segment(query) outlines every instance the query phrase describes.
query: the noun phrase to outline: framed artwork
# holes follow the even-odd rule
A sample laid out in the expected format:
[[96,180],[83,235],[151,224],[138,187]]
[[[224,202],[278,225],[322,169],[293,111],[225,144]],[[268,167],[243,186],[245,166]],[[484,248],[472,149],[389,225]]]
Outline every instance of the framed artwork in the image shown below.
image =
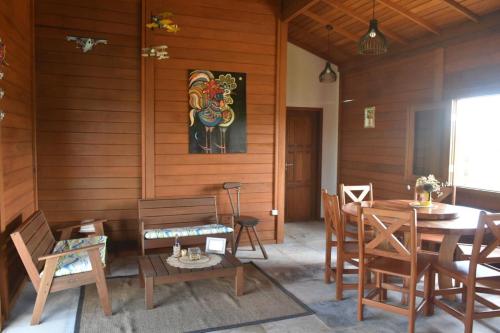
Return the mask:
[[205,252],[208,253],[225,254],[226,248],[226,238],[207,237],[206,240],[206,247]]
[[376,109],[375,106],[370,106],[372,107],[366,107],[364,110],[364,128],[375,128],[375,113]]
[[188,77],[189,112],[189,153],[221,154],[232,153],[245,153],[247,149],[246,116],[246,73],[199,70],[189,70]]

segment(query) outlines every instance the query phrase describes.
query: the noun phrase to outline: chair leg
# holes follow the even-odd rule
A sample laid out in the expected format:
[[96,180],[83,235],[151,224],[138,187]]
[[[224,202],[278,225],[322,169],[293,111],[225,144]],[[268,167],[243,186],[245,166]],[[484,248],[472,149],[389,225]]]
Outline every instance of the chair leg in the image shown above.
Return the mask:
[[382,275],[380,272],[376,272],[375,274],[376,282],[376,287],[378,291],[378,293],[377,298],[379,302],[382,302]]
[[473,329],[473,320],[475,297],[474,298],[475,291],[475,287],[470,285],[469,284],[466,288],[466,306],[464,322],[465,328],[464,333],[472,333]]
[[432,302],[431,298],[432,290],[431,279],[433,275],[430,269],[425,273],[424,282],[424,299],[425,303],[424,308],[424,312],[425,316],[430,316],[431,312],[431,302]]
[[243,228],[244,227],[240,226],[237,236],[235,244],[234,251],[233,255],[237,255],[236,254],[239,244],[241,238],[242,230],[243,232]]
[[45,264],[43,274],[38,290],[35,304],[32,316],[31,325],[39,325],[41,317],[53,280],[58,260],[58,258],[53,258],[47,260]]
[[96,285],[101,305],[106,316],[111,316],[112,312],[106,280],[105,276],[104,271],[100,257],[99,250],[96,249],[88,251],[93,271],[94,271],[96,281]]
[[326,234],[326,240],[325,261],[325,269],[324,280],[327,284],[331,283],[331,277],[332,273],[331,264],[331,254],[332,248],[331,233],[327,227]]
[[358,320],[361,321],[363,320],[363,312],[364,308],[363,303],[364,294],[365,282],[365,277],[364,264],[360,262],[360,264],[358,272]]
[[408,311],[408,332],[410,333],[414,333],[415,331],[416,309],[416,281],[412,280],[408,282],[410,283],[408,284],[409,290]]
[[337,253],[336,274],[336,278],[335,276],[336,284],[336,300],[342,300],[343,298],[343,278],[344,262],[343,258],[341,254],[339,254],[339,249],[337,249]]
[[268,256],[263,245],[262,244],[257,233],[255,226],[252,226],[253,231],[255,235],[260,248],[262,252],[265,259],[268,259]]
[[248,227],[245,227],[251,246],[253,252],[254,251],[257,249],[255,247],[251,236],[250,231]]

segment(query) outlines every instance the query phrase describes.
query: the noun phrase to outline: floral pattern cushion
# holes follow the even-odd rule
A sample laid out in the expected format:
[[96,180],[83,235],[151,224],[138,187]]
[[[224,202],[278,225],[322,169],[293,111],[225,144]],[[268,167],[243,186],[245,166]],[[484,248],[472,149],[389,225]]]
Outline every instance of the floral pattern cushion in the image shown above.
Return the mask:
[[145,231],[144,236],[147,239],[174,238],[177,237],[196,236],[209,235],[223,233],[229,233],[233,232],[233,229],[222,224],[210,224],[206,225],[197,226],[189,227],[174,228],[162,229],[152,229]]
[[[66,255],[59,258],[56,268],[55,277],[91,271],[92,269],[90,259],[86,250],[81,252]],[[106,236],[97,236],[95,237],[82,238],[78,239],[64,240],[57,242],[52,253],[58,253],[87,246],[99,244],[106,244],[107,238]],[[105,265],[106,246],[100,247],[100,256],[103,263]]]

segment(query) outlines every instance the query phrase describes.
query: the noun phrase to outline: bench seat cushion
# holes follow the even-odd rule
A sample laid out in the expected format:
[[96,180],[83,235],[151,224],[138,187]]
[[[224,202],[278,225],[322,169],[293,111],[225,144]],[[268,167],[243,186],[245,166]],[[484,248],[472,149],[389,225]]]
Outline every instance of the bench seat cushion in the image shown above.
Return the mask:
[[144,232],[144,239],[155,239],[170,238],[192,236],[198,236],[218,234],[225,233],[232,233],[233,229],[222,224],[210,224],[206,225],[201,225],[197,226],[176,228],[158,229],[149,229]]
[[[82,252],[66,255],[60,258],[59,259],[56,269],[55,276],[62,276],[86,272],[93,270],[87,251]],[[78,239],[64,240],[57,242],[52,253],[58,253],[83,247],[102,243],[106,245],[107,237],[105,236],[97,236],[95,237],[82,238]],[[103,264],[105,264],[106,246],[105,246],[100,249],[100,254]]]

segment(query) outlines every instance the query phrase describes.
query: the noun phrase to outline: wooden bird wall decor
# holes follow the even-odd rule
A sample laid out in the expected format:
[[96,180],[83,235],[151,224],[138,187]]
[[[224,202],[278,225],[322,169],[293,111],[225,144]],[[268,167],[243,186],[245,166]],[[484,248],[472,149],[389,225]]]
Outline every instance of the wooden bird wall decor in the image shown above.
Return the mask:
[[180,30],[179,26],[172,21],[172,20],[168,18],[173,16],[173,14],[169,12],[165,12],[157,15],[151,15],[151,22],[147,24],[146,25],[147,28],[152,29],[163,29],[171,33],[175,33],[179,31],[181,31]]
[[8,64],[6,60],[6,46],[2,39],[0,37],[0,65],[7,66],[8,66]]
[[86,53],[92,50],[96,45],[101,44],[107,44],[108,42],[107,40],[103,39],[96,39],[89,37],[88,37],[67,36],[66,39],[68,41],[72,41],[76,42],[76,47],[81,49],[84,53]]

